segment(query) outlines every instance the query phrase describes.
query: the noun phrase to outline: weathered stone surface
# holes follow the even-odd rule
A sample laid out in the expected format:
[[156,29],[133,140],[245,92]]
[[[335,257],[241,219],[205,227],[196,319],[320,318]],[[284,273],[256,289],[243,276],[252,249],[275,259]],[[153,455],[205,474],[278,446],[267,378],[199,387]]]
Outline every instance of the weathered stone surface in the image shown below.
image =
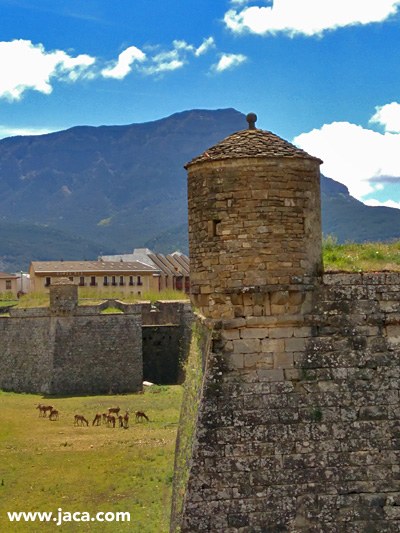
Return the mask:
[[[255,533],[285,531],[293,533],[386,533],[400,531],[400,395],[400,273],[326,273],[318,279],[321,249],[318,170],[315,161],[281,152],[258,144],[260,139],[270,139],[269,134],[238,133],[193,161],[188,168],[191,273],[194,295],[211,288],[210,300],[193,299],[206,318],[227,319],[217,324],[226,331],[226,344],[220,343],[221,331],[215,332],[199,404],[192,453],[187,459],[189,469],[180,532]],[[240,338],[231,332],[238,328]]]
[[[142,388],[144,366],[147,379],[157,377],[157,382],[175,382],[182,379],[180,362],[185,359],[190,341],[190,328],[193,316],[189,305],[181,302],[158,303],[156,309],[148,304],[127,305],[114,300],[95,306],[77,306],[76,292],[67,285],[67,297],[64,303],[65,287],[61,285],[54,288],[52,308],[16,309],[7,317],[0,317],[0,388],[11,391],[56,394],[95,394],[131,392]],[[123,314],[101,314],[101,310],[109,306],[123,309]]]

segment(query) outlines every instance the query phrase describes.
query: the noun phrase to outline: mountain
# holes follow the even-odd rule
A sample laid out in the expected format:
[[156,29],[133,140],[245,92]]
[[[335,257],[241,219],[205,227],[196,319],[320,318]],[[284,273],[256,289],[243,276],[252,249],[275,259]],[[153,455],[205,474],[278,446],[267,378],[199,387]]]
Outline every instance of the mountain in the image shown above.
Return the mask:
[[[188,254],[186,172],[183,167],[185,163],[234,132],[247,128],[245,115],[233,109],[215,110],[190,110],[150,123],[99,127],[80,126],[47,135],[8,138],[0,141],[0,260],[3,270],[27,270],[30,260],[96,258],[99,253],[130,252],[135,247],[148,247],[163,254],[178,249]],[[398,232],[400,210],[368,207],[351,197],[345,187],[327,178],[322,178],[323,232],[337,235],[339,240],[386,240],[400,236]]]
[[[210,146],[218,142],[228,135],[247,126],[244,115],[232,109],[213,111],[196,110],[179,113],[158,121],[124,126],[80,127],[46,135],[8,138],[0,141],[0,209],[2,222],[42,225],[89,240],[103,243],[102,248],[118,247],[118,252],[127,252],[156,238],[164,231],[174,233],[187,222],[186,172],[182,166]],[[5,256],[5,251],[0,249],[0,256]]]
[[321,176],[321,194],[322,228],[323,234],[331,234],[337,237],[339,243],[350,242],[380,241],[387,242],[400,239],[400,210],[396,208],[367,206],[350,195],[347,187],[325,176]]
[[56,260],[67,258],[71,260],[80,260],[97,258],[100,252],[107,254],[117,253],[116,249],[78,237],[50,228],[35,225],[0,222],[0,271],[17,272],[21,270],[27,271],[31,261],[38,261],[47,259]]

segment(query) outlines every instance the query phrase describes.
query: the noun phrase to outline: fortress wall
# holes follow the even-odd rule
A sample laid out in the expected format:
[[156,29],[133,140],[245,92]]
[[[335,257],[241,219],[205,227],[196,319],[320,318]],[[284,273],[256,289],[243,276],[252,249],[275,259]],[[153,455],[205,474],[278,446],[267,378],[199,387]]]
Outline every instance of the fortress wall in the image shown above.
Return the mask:
[[134,391],[142,387],[142,352],[141,317],[139,309],[136,315],[111,315],[46,317],[0,318],[0,388],[7,390],[53,394],[85,394]]
[[181,532],[203,531],[238,532],[268,531],[357,533],[362,532],[392,532],[400,530],[400,482],[399,471],[400,449],[400,273],[357,274],[326,274],[321,284],[305,294],[300,312],[288,315],[289,291],[281,290],[269,295],[280,302],[271,315],[215,321],[212,349],[199,405],[181,525]]
[[189,302],[168,301],[158,302],[152,307],[146,304],[142,305],[142,314],[143,326],[142,330],[143,344],[143,372],[145,380],[159,384],[165,384],[182,383],[184,379],[184,373],[183,366],[188,354],[191,340],[191,327],[193,320],[193,312]]
[[185,372],[184,393],[176,443],[172,503],[171,514],[170,531],[175,532],[181,522],[185,491],[191,468],[193,440],[196,433],[197,416],[199,404],[203,396],[203,387],[207,380],[207,366],[212,366],[212,357],[211,350],[213,334],[213,330],[200,315],[196,315],[191,331],[191,341],[187,359],[185,363]]
[[48,393],[52,367],[52,351],[54,343],[54,328],[50,328],[50,317],[44,317],[14,318],[0,317],[0,388],[8,391],[25,392],[29,391]]
[[[101,394],[110,392],[119,393],[141,390],[143,378],[143,362],[157,383],[172,383],[183,379],[181,363],[186,358],[189,348],[193,315],[190,304],[186,302],[157,302],[154,307],[149,304],[127,304],[113,300],[92,306],[65,306],[63,298],[58,297],[55,308],[12,309],[9,317],[0,317],[0,388],[7,390],[53,394]],[[106,307],[119,307],[124,313],[112,314],[100,314]],[[151,327],[142,327],[142,317]]]

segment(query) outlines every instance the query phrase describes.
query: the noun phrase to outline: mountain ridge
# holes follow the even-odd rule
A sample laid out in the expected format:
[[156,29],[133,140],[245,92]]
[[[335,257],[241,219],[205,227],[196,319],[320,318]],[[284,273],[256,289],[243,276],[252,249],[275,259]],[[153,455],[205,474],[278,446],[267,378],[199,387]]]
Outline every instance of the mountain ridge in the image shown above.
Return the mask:
[[[177,248],[188,254],[186,172],[183,165],[233,133],[247,128],[246,116],[233,108],[214,110],[187,110],[147,123],[110,126],[76,126],[63,131],[28,137],[19,136],[0,140],[0,232],[10,238],[0,240],[0,262],[13,270],[28,269],[29,260],[59,259],[60,251],[59,242],[65,242],[72,259],[81,257],[84,246],[93,253],[97,249],[94,259],[101,251],[126,253],[137,247],[146,246],[162,253],[170,252]],[[350,196],[346,186],[322,177],[322,216],[324,233],[334,233],[340,241],[363,239],[367,233],[372,241],[379,236],[372,226],[377,225],[383,239],[400,238],[394,228],[399,228],[400,211],[392,208],[373,208],[366,206]],[[21,248],[23,225],[32,239],[32,247],[27,242],[25,257]],[[52,238],[45,232],[51,229],[61,234]],[[359,217],[374,220],[371,224],[360,223]],[[390,211],[377,212],[373,209],[382,209]]]

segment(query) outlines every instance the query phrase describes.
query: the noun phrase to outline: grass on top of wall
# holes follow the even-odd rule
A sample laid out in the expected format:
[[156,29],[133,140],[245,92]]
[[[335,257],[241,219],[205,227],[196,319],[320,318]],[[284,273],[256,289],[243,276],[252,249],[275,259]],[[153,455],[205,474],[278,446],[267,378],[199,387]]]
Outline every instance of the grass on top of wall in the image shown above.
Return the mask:
[[42,291],[37,291],[39,292],[34,292],[21,296],[18,302],[17,307],[22,308],[27,308],[46,307],[50,305],[50,300],[49,293]]
[[[79,289],[78,290],[79,305],[94,305],[108,299],[116,299],[128,303],[134,303],[140,301],[150,301],[153,303],[159,300],[188,300],[188,296],[184,293],[180,291],[166,290],[160,292],[154,291],[149,291],[145,292],[141,295],[125,295],[115,290],[109,290],[99,291],[92,289]],[[50,305],[49,292],[40,292],[30,293],[21,297],[17,307],[26,308],[45,307]]]
[[155,291],[146,291],[139,295],[135,294],[125,295],[117,290],[101,291],[86,289],[79,289],[79,305],[89,305],[96,304],[107,299],[115,299],[127,303],[135,303],[141,301],[149,301],[153,303],[159,300],[187,300],[190,298],[186,294],[180,291],[173,290]]
[[[19,531],[54,531],[59,529],[64,532],[89,531],[94,533],[113,532],[167,533],[169,529],[170,502],[174,463],[174,451],[178,419],[182,398],[182,386],[152,387],[143,394],[72,397],[45,397],[38,395],[0,392],[0,400],[2,407],[2,422],[0,426],[0,531],[7,533]],[[58,529],[53,522],[14,523],[8,520],[7,512],[35,511],[56,513],[60,507],[65,512],[89,512],[92,517],[98,512],[130,512],[131,522],[66,522]],[[120,406],[122,415],[130,410],[130,424],[128,429],[118,427],[92,426],[95,413],[105,413],[110,406]],[[38,418],[37,403],[52,405],[59,410],[60,420],[51,422],[48,418]],[[81,414],[89,420],[89,427],[74,426],[74,414]],[[151,421],[135,423],[135,410],[144,411]]]
[[325,271],[375,272],[382,271],[400,271],[400,240],[391,243],[371,242],[338,244],[336,238],[331,235],[323,237],[323,259]]

